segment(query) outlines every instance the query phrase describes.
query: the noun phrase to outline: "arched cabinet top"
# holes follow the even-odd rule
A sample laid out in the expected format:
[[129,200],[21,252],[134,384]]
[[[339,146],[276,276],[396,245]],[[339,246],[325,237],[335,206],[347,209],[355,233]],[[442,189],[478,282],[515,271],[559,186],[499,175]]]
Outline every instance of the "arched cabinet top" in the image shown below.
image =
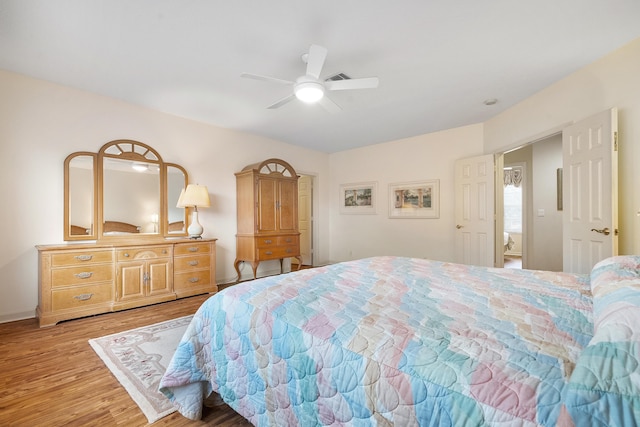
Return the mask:
[[245,167],[242,171],[249,171],[251,170],[255,172],[263,175],[278,174],[284,177],[293,178],[297,179],[298,177],[294,169],[290,164],[283,160],[275,158],[271,158],[258,163],[252,164]]

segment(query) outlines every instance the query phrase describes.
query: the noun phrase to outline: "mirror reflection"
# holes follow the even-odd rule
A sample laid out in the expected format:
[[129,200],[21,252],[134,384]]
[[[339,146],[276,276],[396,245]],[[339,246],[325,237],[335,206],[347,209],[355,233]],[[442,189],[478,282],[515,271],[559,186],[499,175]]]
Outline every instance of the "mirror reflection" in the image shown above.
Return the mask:
[[167,230],[169,234],[184,233],[186,232],[185,223],[186,214],[185,209],[176,207],[181,191],[187,186],[186,173],[182,168],[176,165],[167,165],[167,198],[168,220]]
[[68,212],[68,233],[73,236],[91,237],[94,233],[94,162],[95,156],[89,155],[79,155],[69,159],[67,172],[68,174],[68,198],[67,202]]
[[103,162],[103,220],[103,236],[135,233],[146,234],[158,234],[161,204],[160,179],[159,165],[143,162],[110,158],[104,157]]

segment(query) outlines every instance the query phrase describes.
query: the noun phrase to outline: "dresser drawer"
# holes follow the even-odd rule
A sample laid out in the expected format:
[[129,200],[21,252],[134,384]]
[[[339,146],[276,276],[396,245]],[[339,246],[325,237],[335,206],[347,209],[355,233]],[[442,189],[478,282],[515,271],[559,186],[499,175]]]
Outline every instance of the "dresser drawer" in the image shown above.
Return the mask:
[[51,285],[53,288],[63,286],[101,282],[113,280],[113,264],[106,264],[90,265],[74,267],[51,269]]
[[68,266],[90,264],[112,262],[113,260],[113,251],[109,250],[102,250],[100,251],[82,251],[74,252],[54,253],[51,257],[51,263],[52,267]]
[[211,245],[208,243],[182,243],[175,246],[175,255],[178,256],[186,255],[203,254],[211,254]]
[[282,246],[290,246],[294,245],[298,246],[299,244],[299,236],[292,236],[288,235],[290,236],[281,236],[277,237],[277,245]]
[[52,291],[52,310],[56,310],[75,309],[88,306],[110,302],[112,299],[113,283],[103,283],[84,286],[80,286],[71,288],[57,289]]
[[296,256],[299,256],[299,247],[296,245],[291,245],[289,246],[278,246],[263,248],[258,248],[258,260],[278,259]]
[[289,236],[262,237],[256,237],[256,246],[259,248],[267,248],[277,246],[286,246],[297,245],[299,240],[299,236],[294,236],[289,235]]
[[199,270],[201,271],[184,272],[174,273],[174,285],[176,289],[182,290],[187,289],[191,287],[199,287],[206,286],[211,284],[211,277],[210,270]]
[[202,269],[209,269],[211,262],[211,257],[207,254],[195,256],[174,258],[174,271],[178,273],[178,272],[195,270]]
[[152,247],[134,247],[122,249],[118,249],[116,252],[116,258],[118,262],[124,261],[159,258],[166,258],[172,256],[172,246],[156,246]]

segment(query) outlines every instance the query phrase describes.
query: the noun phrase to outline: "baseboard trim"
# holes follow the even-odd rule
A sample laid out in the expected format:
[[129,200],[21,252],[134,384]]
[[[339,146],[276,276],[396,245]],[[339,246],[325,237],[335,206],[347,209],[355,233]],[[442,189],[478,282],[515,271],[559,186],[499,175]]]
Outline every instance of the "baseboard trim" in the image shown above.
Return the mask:
[[36,317],[34,312],[32,311],[27,311],[25,312],[13,313],[6,315],[0,315],[0,323],[6,323],[23,320],[30,319],[32,319]]

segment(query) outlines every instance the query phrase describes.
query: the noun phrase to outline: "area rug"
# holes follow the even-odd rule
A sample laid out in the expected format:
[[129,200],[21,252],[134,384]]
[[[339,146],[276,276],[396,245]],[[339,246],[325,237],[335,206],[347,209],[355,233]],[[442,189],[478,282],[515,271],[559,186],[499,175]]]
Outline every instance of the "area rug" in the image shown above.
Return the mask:
[[193,316],[186,316],[179,318],[103,337],[89,340],[91,346],[122,385],[140,408],[150,423],[172,413],[176,410],[166,397],[158,391],[159,383],[178,345],[180,340]]

